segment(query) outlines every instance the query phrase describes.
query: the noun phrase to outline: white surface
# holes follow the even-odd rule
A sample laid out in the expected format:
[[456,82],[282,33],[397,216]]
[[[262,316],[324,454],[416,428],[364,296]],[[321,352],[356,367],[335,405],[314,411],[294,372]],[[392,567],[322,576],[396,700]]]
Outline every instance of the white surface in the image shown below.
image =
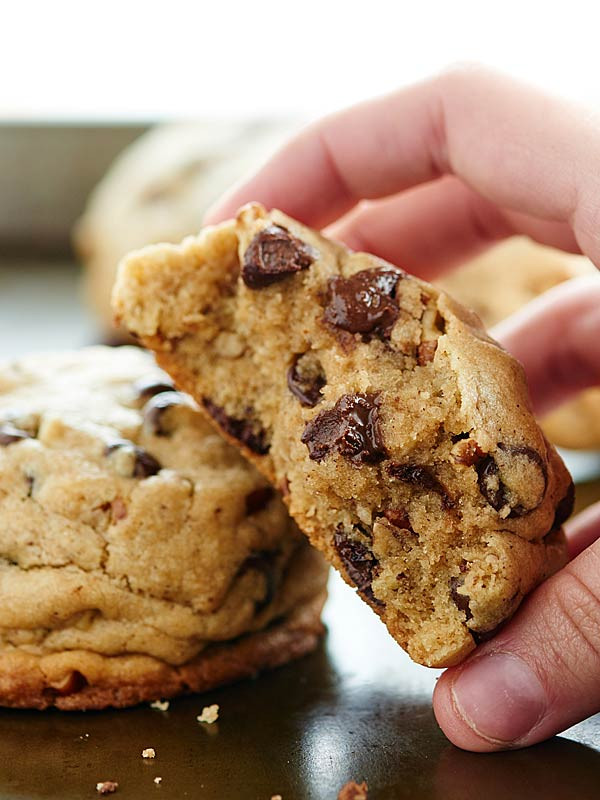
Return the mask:
[[292,3],[285,0],[192,2],[177,0],[159,4],[129,0],[91,0],[87,2],[23,0],[2,4],[0,116],[22,119],[59,116],[88,118],[262,114],[269,111],[321,113],[415,80],[459,60],[483,61],[567,95],[600,104],[600,83],[598,79],[598,4],[587,0],[572,0],[568,3],[546,3],[506,0],[502,2],[370,0],[366,3],[349,0],[306,0]]

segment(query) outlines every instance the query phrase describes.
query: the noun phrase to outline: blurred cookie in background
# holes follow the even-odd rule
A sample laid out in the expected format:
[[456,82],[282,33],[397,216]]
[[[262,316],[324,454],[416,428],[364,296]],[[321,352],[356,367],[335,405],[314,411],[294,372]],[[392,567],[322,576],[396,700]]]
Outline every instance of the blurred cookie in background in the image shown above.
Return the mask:
[[[439,281],[439,285],[467,306],[474,309],[488,328],[496,324],[542,293],[559,284],[583,275],[596,273],[596,269],[590,260],[537,244],[525,237],[514,237],[495,246]],[[600,389],[593,388],[585,391],[544,418],[541,425],[549,439],[557,445],[572,449],[600,449]]]
[[130,251],[151,243],[180,241],[183,237],[199,231],[205,211],[224,191],[267,158],[296,128],[289,122],[194,122],[161,125],[150,130],[122,152],[90,196],[87,206],[74,231],[74,246],[85,267],[84,286],[86,300],[97,316],[107,341],[114,343],[127,340],[126,334],[114,328],[110,296],[119,260]]

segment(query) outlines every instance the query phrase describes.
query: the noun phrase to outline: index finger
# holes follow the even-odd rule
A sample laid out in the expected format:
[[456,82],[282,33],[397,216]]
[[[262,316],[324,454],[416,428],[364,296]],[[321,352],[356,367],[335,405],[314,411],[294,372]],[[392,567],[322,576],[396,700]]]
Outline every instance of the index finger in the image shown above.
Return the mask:
[[502,207],[544,219],[571,223],[582,249],[600,261],[600,245],[596,231],[599,215],[596,200],[600,186],[600,137],[598,121],[563,102],[513,80],[478,67],[461,67],[393,94],[354,107],[315,123],[278,152],[253,178],[231,191],[209,214],[206,221],[212,223],[231,215],[245,202],[258,199],[268,207],[277,207],[315,228],[330,224],[361,200],[385,197],[451,173],[457,176],[484,197]]

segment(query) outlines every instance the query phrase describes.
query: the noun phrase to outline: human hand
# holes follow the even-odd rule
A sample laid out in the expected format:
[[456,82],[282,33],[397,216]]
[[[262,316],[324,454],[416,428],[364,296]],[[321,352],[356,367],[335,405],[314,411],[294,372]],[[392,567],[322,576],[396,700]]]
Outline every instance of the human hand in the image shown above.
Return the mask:
[[[371,251],[425,278],[434,277],[500,238],[519,233],[572,252],[584,252],[600,266],[600,121],[588,113],[480,68],[463,66],[431,80],[329,117],[307,129],[271,159],[253,178],[236,188],[208,214],[207,223],[230,216],[245,201],[258,200],[316,227],[330,226],[328,232],[356,249]],[[445,671],[434,691],[434,708],[439,724],[453,743],[468,750],[489,751],[534,744],[600,710],[600,539],[600,503],[575,518],[567,528],[572,562],[529,596],[513,619],[490,641],[480,646],[463,664]],[[552,290],[495,329],[495,336],[525,365],[535,412],[543,413],[584,387],[600,383],[600,277],[592,276]]]

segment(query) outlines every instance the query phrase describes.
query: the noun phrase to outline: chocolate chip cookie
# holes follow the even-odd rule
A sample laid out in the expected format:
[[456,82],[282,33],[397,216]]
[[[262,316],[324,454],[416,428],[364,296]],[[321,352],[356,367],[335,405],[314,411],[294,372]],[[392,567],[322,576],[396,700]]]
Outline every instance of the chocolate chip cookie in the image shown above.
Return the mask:
[[68,353],[33,356],[0,367],[0,705],[41,708],[84,709],[126,705],[212,687],[281,664],[314,648],[322,631],[320,613],[324,600],[328,565],[297,530],[279,497],[263,477],[217,434],[189,397],[179,392],[148,355],[135,348],[97,348]]
[[457,663],[514,612],[526,593],[567,560],[562,524],[571,511],[573,492],[570,476],[531,415],[522,367],[486,335],[477,318],[439,290],[370,255],[351,252],[280,213],[253,204],[241,210],[237,219],[209,229],[179,245],[152,246],[128,257],[121,266],[113,303],[120,320],[151,349],[179,386],[195,396],[219,430],[245,453],[281,492],[301,528],[384,621],[393,637],[420,663],[439,667]]

